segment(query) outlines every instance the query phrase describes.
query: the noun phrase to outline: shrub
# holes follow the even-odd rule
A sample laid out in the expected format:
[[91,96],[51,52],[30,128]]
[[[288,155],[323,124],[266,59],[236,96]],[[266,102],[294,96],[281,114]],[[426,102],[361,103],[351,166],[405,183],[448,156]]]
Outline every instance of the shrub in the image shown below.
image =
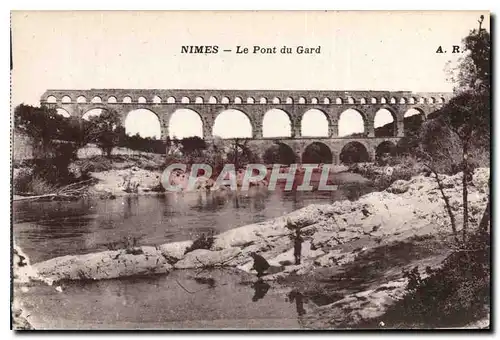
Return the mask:
[[214,242],[214,236],[210,233],[207,237],[203,232],[198,238],[194,240],[192,245],[185,250],[185,254],[186,254],[193,251],[197,249],[211,249],[212,246]]
[[467,245],[451,254],[444,262],[442,267],[436,270],[426,269],[428,276],[423,279],[417,267],[403,273],[408,280],[407,293],[401,301],[389,310],[383,319],[388,320],[394,318],[394,321],[399,322],[424,325],[428,327],[446,327],[461,326],[485,316],[487,312],[486,307],[490,305],[490,235],[486,233],[476,233],[469,238]]
[[52,193],[55,191],[55,186],[49,183],[44,179],[38,175],[34,174],[28,170],[23,170],[14,178],[13,183],[14,193],[17,194],[29,193],[35,195],[40,195]]

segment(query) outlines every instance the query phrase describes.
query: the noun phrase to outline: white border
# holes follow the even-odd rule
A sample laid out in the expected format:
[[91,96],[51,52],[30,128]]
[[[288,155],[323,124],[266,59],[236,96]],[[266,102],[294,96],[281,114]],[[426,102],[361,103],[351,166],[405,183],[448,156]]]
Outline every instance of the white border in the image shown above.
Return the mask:
[[[290,0],[282,2],[267,0],[254,0],[246,2],[215,0],[186,0],[170,3],[145,0],[136,1],[126,0],[105,3],[101,0],[87,0],[78,2],[48,0],[42,1],[19,1],[1,1],[0,20],[2,27],[0,31],[0,37],[3,48],[0,56],[1,76],[3,89],[0,93],[2,105],[5,111],[0,117],[0,159],[6,160],[10,159],[10,114],[10,74],[6,68],[10,61],[9,45],[10,37],[9,31],[10,17],[10,10],[155,10],[489,10],[493,13],[498,13],[500,1],[486,0],[440,2],[433,0],[420,0],[416,2],[405,2],[393,0],[363,1],[356,0],[340,1],[324,1],[314,0],[300,1]],[[1,186],[0,191],[3,195],[0,207],[2,207],[2,239],[4,243],[1,252],[2,273],[10,273],[10,247],[8,243],[10,239],[10,168],[5,160],[4,165],[0,167]],[[2,296],[0,307],[3,333],[2,339],[13,338],[16,333],[9,331],[10,313],[10,282],[4,274],[1,288]],[[103,339],[113,336],[123,337],[124,333],[116,334],[109,333],[96,335],[90,334],[93,339]],[[500,150],[494,149],[495,161],[494,167],[498,167],[498,162]],[[374,333],[364,334],[357,333],[354,337],[373,337]],[[496,49],[499,35],[493,32],[494,36],[493,45]],[[171,338],[178,338],[179,334],[159,334]],[[452,335],[432,335],[427,338],[440,338]],[[210,334],[210,338],[220,337],[223,333]],[[23,339],[32,339],[35,335],[23,335]],[[276,334],[258,334],[263,337],[276,336]],[[408,337],[411,333],[395,335],[399,337]],[[498,131],[498,119],[495,119],[495,131]],[[495,66],[498,59],[498,52],[494,59]],[[494,209],[500,203],[494,200]],[[494,95],[499,99],[496,87]],[[71,334],[59,334],[65,338]],[[330,334],[337,337],[345,334]],[[52,338],[56,334],[45,334]],[[493,264],[498,260],[495,256]],[[146,335],[130,333],[130,335]],[[227,334],[232,337],[236,334]],[[189,337],[196,335],[190,333]]]

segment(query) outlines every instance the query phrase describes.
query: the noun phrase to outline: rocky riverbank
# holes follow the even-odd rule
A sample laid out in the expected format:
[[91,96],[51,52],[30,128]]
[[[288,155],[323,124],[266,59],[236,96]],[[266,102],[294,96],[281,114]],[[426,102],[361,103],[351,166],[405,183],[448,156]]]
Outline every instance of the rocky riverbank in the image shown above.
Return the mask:
[[[185,254],[185,250],[192,245],[192,241],[165,244],[154,247],[144,246],[134,246],[92,254],[60,257],[34,264],[17,268],[15,273],[18,284],[35,279],[59,287],[58,282],[65,280],[96,280],[135,275],[146,275],[184,269],[229,266],[253,274],[250,253],[256,252],[265,257],[272,266],[264,281],[276,281],[292,287],[306,299],[316,302],[308,304],[310,311],[301,317],[301,325],[313,328],[348,327],[370,319],[380,317],[388,307],[403,295],[406,287],[406,282],[401,271],[418,265],[422,268],[439,266],[451,251],[442,245],[450,234],[449,221],[436,181],[431,177],[417,176],[408,181],[396,180],[386,191],[369,193],[356,201],[341,201],[330,204],[309,206],[273,220],[236,228],[215,236],[211,249],[198,249]],[[469,195],[470,226],[476,226],[487,203],[489,169],[477,169],[474,174]],[[444,190],[458,219],[461,211],[461,173],[453,176],[442,176]],[[287,223],[300,224],[305,241],[302,247],[302,264],[293,266],[293,245]],[[334,281],[337,287],[334,292],[329,289]]]

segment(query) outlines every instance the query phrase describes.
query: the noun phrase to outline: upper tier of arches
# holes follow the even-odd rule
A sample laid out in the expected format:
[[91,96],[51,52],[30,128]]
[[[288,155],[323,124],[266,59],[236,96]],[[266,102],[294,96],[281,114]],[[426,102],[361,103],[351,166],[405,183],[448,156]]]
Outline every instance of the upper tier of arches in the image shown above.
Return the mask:
[[324,94],[314,92],[308,96],[297,90],[297,94],[290,93],[272,94],[255,94],[250,90],[248,95],[211,93],[209,91],[202,93],[190,93],[178,94],[152,90],[148,92],[144,90],[132,91],[100,91],[86,90],[82,91],[72,90],[65,90],[55,91],[49,90],[42,97],[41,101],[49,103],[72,103],[76,102],[81,103],[95,102],[110,103],[174,104],[203,104],[270,105],[304,105],[308,104],[315,105],[368,105],[381,104],[404,105],[425,104],[429,105],[442,104],[448,101],[450,97],[450,93],[397,93],[370,91],[364,91],[357,95],[354,91],[347,94],[335,92],[319,91]]

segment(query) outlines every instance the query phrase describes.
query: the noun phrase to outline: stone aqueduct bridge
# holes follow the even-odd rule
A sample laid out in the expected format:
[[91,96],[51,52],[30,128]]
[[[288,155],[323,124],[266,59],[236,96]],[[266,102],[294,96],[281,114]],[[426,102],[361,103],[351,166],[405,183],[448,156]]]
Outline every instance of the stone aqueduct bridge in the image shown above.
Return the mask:
[[[425,117],[440,107],[452,97],[451,93],[397,91],[327,91],[263,90],[196,90],[128,89],[92,89],[90,90],[48,90],[41,96],[41,104],[66,110],[71,116],[81,117],[87,112],[93,109],[113,109],[121,114],[123,125],[129,112],[138,109],[148,109],[158,116],[161,127],[161,138],[165,139],[169,134],[169,120],[177,109],[190,109],[198,113],[203,123],[203,138],[208,139],[212,138],[212,129],[217,115],[225,110],[234,109],[245,113],[251,123],[253,137],[248,144],[260,151],[260,155],[277,141],[288,145],[296,153],[299,162],[306,147],[313,142],[321,142],[329,147],[332,154],[333,162],[337,163],[342,147],[351,142],[362,143],[373,160],[377,147],[387,140],[395,144],[404,134],[404,114],[411,109],[416,109]],[[264,138],[262,134],[262,126],[264,115],[271,109],[280,109],[289,115],[291,126],[291,137]],[[301,118],[309,109],[317,109],[324,113],[328,122],[329,137],[310,137],[301,135]],[[341,113],[349,109],[354,109],[360,113],[364,121],[364,138],[342,138],[338,136],[338,124]],[[374,130],[375,114],[382,109],[386,109],[392,114],[395,124],[393,136],[381,138],[375,137]]]

